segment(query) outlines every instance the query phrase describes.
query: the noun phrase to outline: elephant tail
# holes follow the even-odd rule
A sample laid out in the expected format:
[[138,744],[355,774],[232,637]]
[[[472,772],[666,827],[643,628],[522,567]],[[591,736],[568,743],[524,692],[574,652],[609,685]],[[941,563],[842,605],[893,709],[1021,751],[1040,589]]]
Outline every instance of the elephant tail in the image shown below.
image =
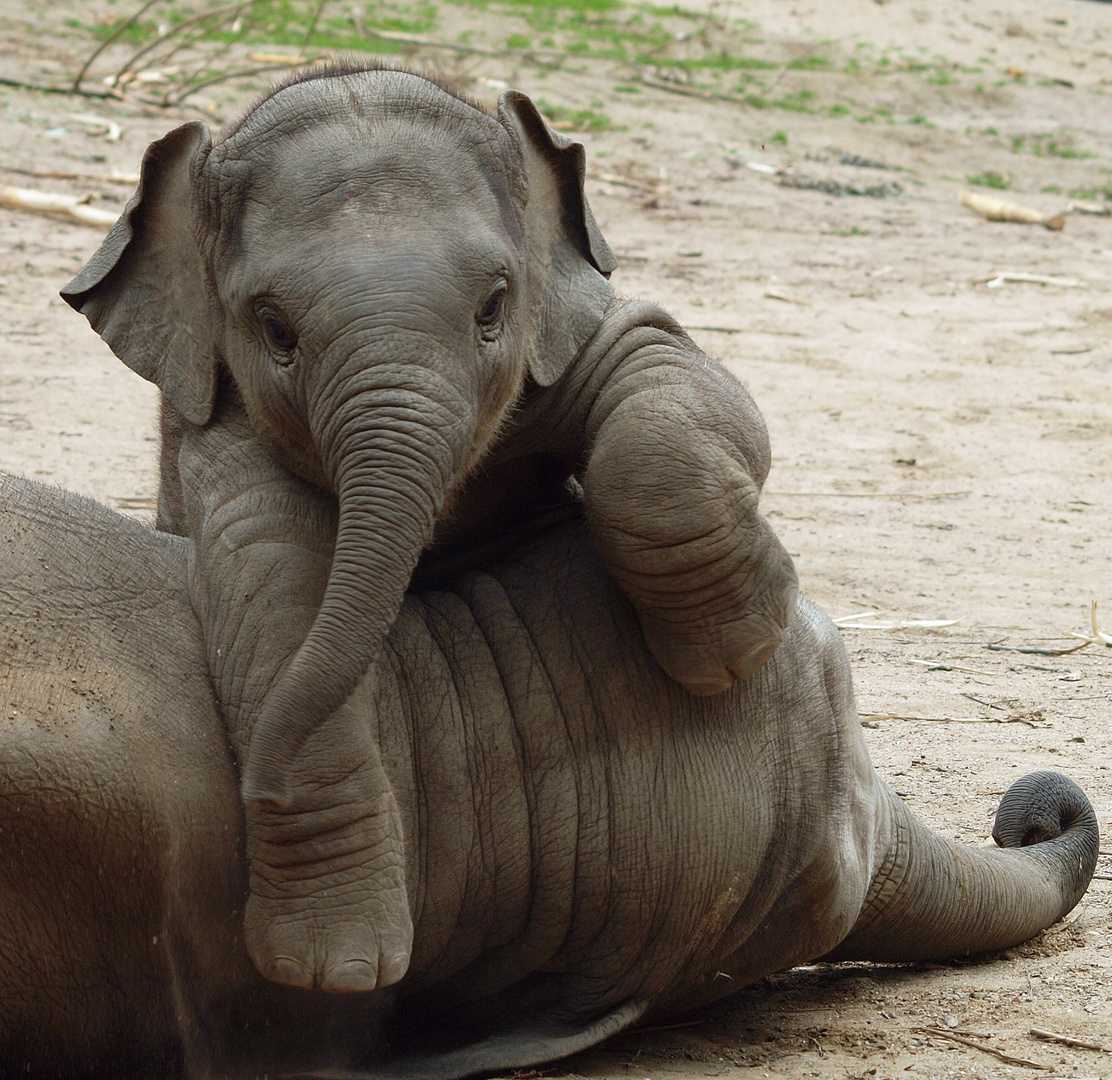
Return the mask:
[[1001,949],[1020,943],[1065,916],[1082,898],[1094,871],[1099,847],[1098,822],[1088,799],[1078,785],[1059,773],[1040,771],[1026,775],[1010,787],[998,808],[993,833],[997,849],[957,845],[922,825],[896,795],[886,788],[890,843],[880,862],[858,921],[840,945],[822,959],[903,962],[934,960]]

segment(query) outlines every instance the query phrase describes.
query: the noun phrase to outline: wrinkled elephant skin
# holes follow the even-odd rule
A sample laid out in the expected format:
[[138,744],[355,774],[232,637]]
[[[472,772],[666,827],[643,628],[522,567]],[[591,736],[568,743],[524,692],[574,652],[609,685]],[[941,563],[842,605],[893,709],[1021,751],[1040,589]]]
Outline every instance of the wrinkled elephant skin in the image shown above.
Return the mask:
[[[1081,898],[1099,846],[1095,818],[1078,788],[1055,774],[1033,773],[1006,796],[997,821],[998,850],[959,846],[922,827],[870,768],[838,632],[816,607],[802,602],[776,656],[754,676],[714,699],[688,696],[662,673],[636,632],[636,614],[605,571],[582,522],[566,522],[531,538],[484,570],[462,573],[439,589],[407,594],[376,671],[349,701],[354,727],[375,743],[395,801],[414,936],[408,972],[390,989],[355,995],[309,993],[263,980],[247,955],[242,928],[244,823],[232,755],[210,684],[206,647],[187,583],[194,557],[189,540],[148,531],[92,503],[23,481],[1,478],[0,661],[6,696],[0,735],[0,1068],[14,1076],[306,1075],[447,1078],[533,1066],[586,1047],[642,1017],[665,1017],[721,996],[768,973],[818,957],[889,960],[938,958],[1015,944],[1056,920]],[[288,482],[288,541],[326,578],[331,500],[307,484]]]

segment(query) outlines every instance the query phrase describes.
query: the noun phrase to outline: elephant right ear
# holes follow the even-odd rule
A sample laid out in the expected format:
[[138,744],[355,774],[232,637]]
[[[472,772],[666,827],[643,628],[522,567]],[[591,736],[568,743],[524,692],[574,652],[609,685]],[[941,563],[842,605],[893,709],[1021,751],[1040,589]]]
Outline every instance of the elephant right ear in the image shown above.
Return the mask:
[[143,160],[139,186],[95,254],[60,295],[84,316],[112,350],[130,369],[159,386],[172,405],[190,422],[203,427],[210,419],[215,398],[217,370],[211,331],[214,321],[202,254],[195,239],[192,200],[193,180],[211,149],[210,132],[202,122],[185,124],[149,146]]
[[614,293],[607,277],[618,265],[592,215],[584,194],[585,156],[584,146],[551,130],[531,100],[519,91],[507,90],[499,98],[499,121],[513,132],[522,151],[528,189],[525,216],[526,249],[529,301],[539,325],[535,325],[529,365],[530,376],[542,387],[555,383],[597,330]]

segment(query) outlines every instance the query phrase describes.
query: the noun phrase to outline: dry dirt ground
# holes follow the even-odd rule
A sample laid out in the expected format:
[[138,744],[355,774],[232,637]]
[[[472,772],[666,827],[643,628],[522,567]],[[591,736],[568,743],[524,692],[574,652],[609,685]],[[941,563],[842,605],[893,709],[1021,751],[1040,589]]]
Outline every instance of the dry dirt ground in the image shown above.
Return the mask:
[[[1062,231],[981,220],[958,203],[972,176],[1010,185],[1005,195],[1047,211],[1064,208],[1073,192],[1101,203],[1112,191],[1112,7],[1083,0],[840,0],[740,0],[687,13],[710,52],[717,34],[765,61],[723,73],[589,58],[551,64],[497,47],[516,10],[446,8],[431,33],[494,46],[483,51],[414,49],[413,61],[433,59],[482,98],[509,82],[545,99],[551,115],[586,131],[594,211],[621,260],[617,289],[659,300],[751,388],[770,425],[775,462],[762,503],[795,557],[805,590],[836,616],[877,612],[844,631],[875,766],[929,824],[966,843],[984,843],[1000,793],[1032,768],[1062,768],[1087,788],[1104,829],[1112,828],[1112,652],[1098,644],[1066,656],[988,650],[986,644],[1068,649],[1099,600],[1112,631],[1112,217],[1070,214]],[[744,990],[687,1026],[627,1035],[544,1074],[643,1079],[747,1075],[801,1077],[1012,1076],[1033,1070],[915,1029],[934,1024],[1069,1076],[1112,1076],[1109,1055],[1034,1041],[1032,1025],[1112,1044],[1112,858],[1104,858],[1088,895],[1066,922],[1007,954],[934,967],[821,966],[787,972]],[[100,242],[93,228],[0,209],[0,306],[6,327],[0,378],[0,467],[91,495],[130,514],[150,518],[155,488],[154,393],[111,356],[56,292]],[[175,111],[0,86],[0,183],[93,195],[94,205],[118,211],[130,188],[102,178],[135,170],[146,143],[186,117],[230,118],[253,88],[233,81]],[[91,47],[86,25],[116,14],[110,0],[36,5],[0,0],[0,75],[11,81],[61,84]],[[121,125],[118,142],[72,115],[91,111]],[[1060,283],[985,282],[1007,271],[1049,276]],[[944,629],[883,624],[960,619]],[[28,173],[83,173],[73,181]]]

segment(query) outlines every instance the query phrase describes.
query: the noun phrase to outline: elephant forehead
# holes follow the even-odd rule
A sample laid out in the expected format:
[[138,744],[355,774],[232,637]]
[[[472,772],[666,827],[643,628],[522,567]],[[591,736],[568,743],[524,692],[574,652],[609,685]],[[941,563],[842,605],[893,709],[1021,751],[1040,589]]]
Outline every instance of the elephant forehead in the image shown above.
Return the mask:
[[247,207],[278,207],[283,214],[319,216],[369,205],[376,212],[430,210],[449,217],[485,209],[498,212],[501,183],[473,157],[436,144],[443,141],[419,132],[405,132],[406,137],[354,145],[345,133],[318,129],[286,146],[262,168],[253,169],[248,181]]
[[346,200],[374,200],[382,211],[395,208],[448,215],[462,206],[482,207],[501,216],[509,232],[519,233],[525,187],[520,151],[513,137],[496,119],[420,77],[397,71],[362,71],[334,77],[321,77],[281,89],[258,104],[214,150],[206,167],[210,204],[217,208],[224,228],[233,230],[253,204],[280,206],[284,213],[314,220]]

